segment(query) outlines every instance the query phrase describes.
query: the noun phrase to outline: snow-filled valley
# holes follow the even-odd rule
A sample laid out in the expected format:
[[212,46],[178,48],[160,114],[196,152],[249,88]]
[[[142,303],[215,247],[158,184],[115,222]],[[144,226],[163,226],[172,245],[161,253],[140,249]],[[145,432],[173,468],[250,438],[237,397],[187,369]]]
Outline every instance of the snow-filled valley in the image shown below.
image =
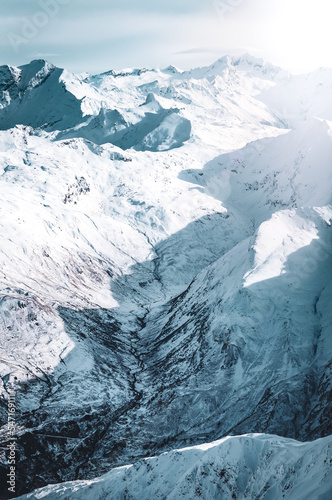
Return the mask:
[[7,402],[10,387],[16,392],[17,496],[50,485],[24,498],[140,499],[165,498],[330,499],[332,494],[331,453],[332,347],[332,203],[332,70],[322,69],[308,75],[294,75],[246,54],[240,58],[225,56],[211,66],[183,72],[172,66],[163,70],[131,69],[95,75],[74,75],[40,59],[19,68],[0,67],[0,339],[1,494],[6,498],[8,465],[5,449],[8,443]]

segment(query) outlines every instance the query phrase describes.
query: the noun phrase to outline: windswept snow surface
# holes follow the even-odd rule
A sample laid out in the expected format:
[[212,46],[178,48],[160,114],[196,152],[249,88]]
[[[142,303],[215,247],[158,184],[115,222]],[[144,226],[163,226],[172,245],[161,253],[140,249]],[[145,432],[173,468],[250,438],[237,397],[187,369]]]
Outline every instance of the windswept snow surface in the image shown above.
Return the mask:
[[[74,75],[39,59],[19,68],[0,67],[0,389],[1,447],[8,444],[7,411],[8,389],[14,384],[17,401],[17,495],[51,483],[94,478],[113,469],[107,476],[92,483],[93,496],[82,483],[73,483],[69,494],[84,498],[101,498],[99,486],[122,495],[122,475],[128,482],[129,498],[174,498],[183,491],[185,499],[202,492],[203,497],[230,498],[298,498],[312,486],[324,500],[331,482],[323,456],[330,444],[332,387],[332,323],[331,246],[332,70],[323,69],[309,75],[295,76],[247,54],[239,58],[226,56],[209,67],[185,71],[172,67],[163,70],[131,69],[95,75]],[[171,452],[150,461],[166,470],[179,456],[178,476],[169,477],[169,490],[160,489],[162,480],[154,471],[143,495],[129,489],[144,486],[147,472],[141,459],[175,449],[208,443],[229,435],[252,433],[280,435],[230,438],[206,451]],[[6,496],[7,453],[1,448],[1,495]],[[197,458],[207,472],[201,487],[196,474],[189,472]],[[230,472],[215,479],[214,461]],[[66,491],[60,486],[49,489],[52,499]],[[132,463],[139,465],[124,469],[113,468]],[[270,448],[272,460],[263,458]]]

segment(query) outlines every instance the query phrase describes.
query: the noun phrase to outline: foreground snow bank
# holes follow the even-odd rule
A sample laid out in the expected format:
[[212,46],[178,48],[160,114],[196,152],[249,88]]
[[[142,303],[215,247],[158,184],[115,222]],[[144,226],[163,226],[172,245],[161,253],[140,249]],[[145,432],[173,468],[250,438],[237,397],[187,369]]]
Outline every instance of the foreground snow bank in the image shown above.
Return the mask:
[[300,500],[311,499],[328,500],[332,494],[332,487],[330,462],[332,442],[332,437],[306,443],[265,434],[248,434],[243,436],[227,437],[215,442],[165,453],[159,456],[142,460],[133,465],[117,468],[99,478],[88,481],[78,481],[48,486],[20,498],[25,499],[54,499],[58,498],[106,500],[138,499],[142,500],[214,498],[233,499],[284,499]]

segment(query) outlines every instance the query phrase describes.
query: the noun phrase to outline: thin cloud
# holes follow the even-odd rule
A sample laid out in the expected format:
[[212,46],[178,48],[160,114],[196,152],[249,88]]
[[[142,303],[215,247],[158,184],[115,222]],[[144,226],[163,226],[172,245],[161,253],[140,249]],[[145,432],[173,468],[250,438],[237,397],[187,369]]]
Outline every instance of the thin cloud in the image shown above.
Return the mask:
[[57,53],[46,53],[38,52],[40,53],[35,53],[30,56],[34,59],[42,59],[47,58],[58,57],[61,55]]
[[174,55],[178,55],[195,54],[219,54],[220,52],[220,50],[208,48],[190,48],[192,49],[180,50],[182,51],[173,52]]

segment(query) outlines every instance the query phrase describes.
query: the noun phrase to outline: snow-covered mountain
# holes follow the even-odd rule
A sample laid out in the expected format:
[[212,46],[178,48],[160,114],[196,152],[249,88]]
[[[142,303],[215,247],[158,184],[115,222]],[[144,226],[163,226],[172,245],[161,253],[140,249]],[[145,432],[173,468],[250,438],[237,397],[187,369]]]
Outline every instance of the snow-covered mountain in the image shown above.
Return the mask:
[[265,435],[246,435],[238,437],[228,437],[212,443],[170,452],[157,457],[144,459],[132,466],[126,466],[114,469],[100,478],[89,481],[80,481],[47,487],[25,496],[26,499],[41,499],[54,500],[59,498],[81,500],[99,499],[117,500],[139,498],[143,500],[154,499],[166,499],[175,500],[180,498],[193,499],[252,499],[256,498],[304,500],[321,499],[329,500],[331,491],[327,479],[329,474],[331,451],[331,438],[322,439],[312,443],[301,443],[288,439]]
[[[107,475],[91,483],[91,491],[81,482],[44,490],[31,497],[105,498],[151,498],[197,498],[233,498],[315,498],[328,499],[332,486],[327,464],[330,443],[332,386],[331,247],[332,70],[323,69],[311,74],[295,76],[249,55],[238,58],[226,56],[211,66],[183,72],[172,66],[163,70],[131,69],[95,75],[74,75],[39,59],[19,68],[0,67],[0,265],[1,287],[0,355],[2,443],[7,444],[7,397],[11,383],[16,389],[18,453],[17,494],[25,493],[48,484]],[[207,446],[203,457],[199,448],[170,453],[144,462],[139,459],[187,446],[196,446],[229,436],[250,433],[268,434],[235,437]],[[6,453],[2,450],[1,478],[7,475]],[[158,470],[167,475],[165,490]],[[131,469],[109,469],[135,463]]]

